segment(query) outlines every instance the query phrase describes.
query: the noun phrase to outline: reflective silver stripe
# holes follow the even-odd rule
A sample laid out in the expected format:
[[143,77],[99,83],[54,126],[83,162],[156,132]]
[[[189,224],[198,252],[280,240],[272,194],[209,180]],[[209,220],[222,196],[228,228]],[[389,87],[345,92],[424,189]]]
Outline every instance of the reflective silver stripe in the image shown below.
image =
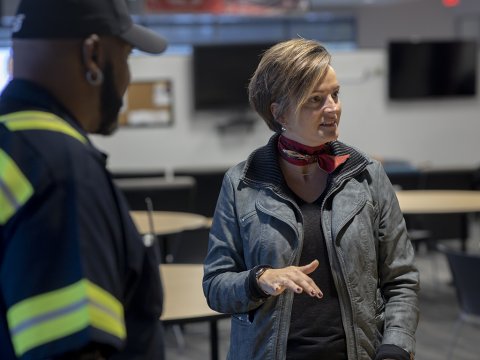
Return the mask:
[[16,200],[14,195],[7,186],[4,182],[2,178],[0,176],[0,193],[7,199],[5,200],[8,200],[11,206],[16,210],[21,206]]

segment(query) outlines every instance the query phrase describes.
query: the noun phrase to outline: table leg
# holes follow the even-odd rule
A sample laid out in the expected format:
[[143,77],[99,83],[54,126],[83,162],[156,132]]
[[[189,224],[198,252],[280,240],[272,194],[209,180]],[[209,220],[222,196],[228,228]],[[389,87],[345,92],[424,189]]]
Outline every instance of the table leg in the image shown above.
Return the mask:
[[461,226],[461,247],[462,251],[466,252],[467,250],[467,242],[469,235],[469,228],[468,230],[469,223],[468,218],[468,214],[461,214],[461,220],[460,218]]
[[218,341],[218,327],[217,320],[210,320],[209,322],[210,334],[210,338],[211,356],[211,360],[218,360],[219,358],[219,351],[218,346],[219,348]]
[[170,258],[169,257],[169,253],[170,251],[168,241],[169,243],[169,235],[157,235],[158,243],[160,249],[161,255],[161,263],[164,264],[170,263],[172,262]]

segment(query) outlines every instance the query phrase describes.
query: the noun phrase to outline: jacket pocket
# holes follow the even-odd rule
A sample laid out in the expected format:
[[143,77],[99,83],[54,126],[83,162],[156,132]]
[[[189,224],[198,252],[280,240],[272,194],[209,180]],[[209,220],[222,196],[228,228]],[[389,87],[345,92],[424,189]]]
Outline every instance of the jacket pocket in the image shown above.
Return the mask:
[[232,319],[230,341],[230,348],[228,356],[228,360],[242,360],[253,359],[254,339],[254,325],[250,320],[249,313],[241,313],[239,314],[233,314]]

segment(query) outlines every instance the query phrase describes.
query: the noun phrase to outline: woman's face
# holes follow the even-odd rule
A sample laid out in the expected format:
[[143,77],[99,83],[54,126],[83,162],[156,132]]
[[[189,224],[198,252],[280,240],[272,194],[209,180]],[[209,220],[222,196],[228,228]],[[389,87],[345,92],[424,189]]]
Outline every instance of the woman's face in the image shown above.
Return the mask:
[[286,129],[283,133],[283,135],[293,140],[309,146],[317,146],[327,142],[333,141],[338,138],[338,129],[341,113],[341,103],[339,99],[339,91],[340,87],[337,80],[336,74],[333,68],[329,66],[326,74],[321,83],[317,85],[309,96],[307,101],[300,109],[296,115],[294,109],[289,109],[279,120]]

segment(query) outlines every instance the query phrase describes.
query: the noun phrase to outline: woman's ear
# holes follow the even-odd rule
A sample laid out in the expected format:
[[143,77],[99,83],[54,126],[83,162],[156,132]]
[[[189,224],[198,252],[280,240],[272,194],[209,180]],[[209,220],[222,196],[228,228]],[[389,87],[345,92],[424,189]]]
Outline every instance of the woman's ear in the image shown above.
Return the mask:
[[280,106],[279,104],[274,102],[270,106],[270,110],[275,121],[281,125],[283,129],[284,127],[285,129],[285,120],[283,114],[280,113]]
[[273,102],[270,106],[270,110],[274,119],[278,122],[280,122],[280,116],[281,118],[280,111],[280,105],[277,103]]

